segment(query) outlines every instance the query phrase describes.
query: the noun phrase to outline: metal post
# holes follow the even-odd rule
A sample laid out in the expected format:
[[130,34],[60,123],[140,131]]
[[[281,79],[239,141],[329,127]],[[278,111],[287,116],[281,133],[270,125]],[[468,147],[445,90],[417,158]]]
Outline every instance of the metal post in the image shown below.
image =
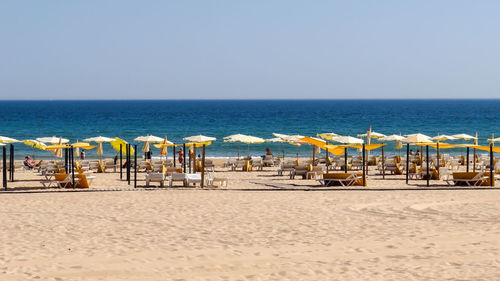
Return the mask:
[[347,167],[348,161],[348,155],[347,150],[348,150],[346,146],[345,149],[345,165],[344,170],[346,174],[348,170],[348,165]]
[[203,146],[202,157],[201,178],[201,186],[203,189],[204,185],[204,181],[205,169],[205,150],[206,146],[204,143]]
[[122,172],[122,165],[123,167],[122,158],[122,145],[120,142],[120,179],[121,181],[123,177]]
[[315,145],[313,145],[313,149],[312,160],[312,166],[315,166],[315,152],[316,148],[315,150]]
[[137,144],[135,144],[134,147],[135,151],[134,152],[134,188],[138,187],[137,186]]
[[366,186],[366,176],[365,165],[366,167],[365,163],[366,159],[365,156],[366,152],[365,145],[363,142],[362,153],[363,162],[362,164],[363,180],[363,186]]
[[196,151],[196,146],[197,145],[193,144],[193,152],[194,156],[193,163],[193,172],[196,173],[197,171],[197,167],[196,158],[197,160]]
[[74,153],[73,146],[71,146],[70,149],[70,165],[72,177],[72,187],[75,188],[75,184],[74,163]]
[[477,171],[476,170],[476,148],[474,148],[473,151],[473,172]]
[[426,166],[427,172],[427,187],[429,187],[430,183],[429,165],[429,147],[430,146],[426,145],[426,162],[427,162],[426,164],[427,168]]
[[10,172],[10,176],[11,182],[14,182],[14,175],[15,169],[14,158],[14,145],[12,144],[10,144],[10,159],[11,159],[10,163],[11,167]]
[[494,170],[493,163],[494,162],[493,159],[494,154],[493,153],[493,143],[490,143],[490,186],[493,187],[494,185],[494,178],[493,174]]
[[191,153],[189,153],[189,173],[192,173],[192,158],[191,160],[192,156],[191,158]]
[[6,191],[7,189],[7,162],[6,147],[4,146],[2,147],[3,151],[3,171],[2,169],[3,177],[3,186]]
[[175,168],[176,166],[176,158],[175,160],[176,148],[174,143],[173,148],[173,164]]
[[326,148],[326,171],[328,174],[329,166],[329,155],[328,148]]
[[409,180],[409,144],[407,144],[407,148],[406,161],[406,184],[408,184]]
[[[183,147],[183,156],[184,154],[183,163],[183,172],[186,173],[186,155],[187,157],[186,152],[186,145],[184,142]],[[174,159],[175,161],[175,156]]]
[[68,159],[69,161],[68,156],[69,158],[68,149],[66,148],[64,148],[65,162],[65,173],[68,174],[69,174],[68,163],[69,163]]
[[[466,172],[469,172],[469,152],[470,148],[468,147],[467,147],[466,162]],[[475,166],[475,163],[474,164]]]
[[131,154],[130,156],[131,149],[131,145],[129,144],[127,144],[127,168],[126,166],[127,172],[127,181],[128,185],[130,185],[131,177],[130,172],[131,174],[131,163],[130,165],[131,159]]
[[384,146],[381,147],[382,151],[382,176],[384,180],[385,178],[385,163],[384,150]]

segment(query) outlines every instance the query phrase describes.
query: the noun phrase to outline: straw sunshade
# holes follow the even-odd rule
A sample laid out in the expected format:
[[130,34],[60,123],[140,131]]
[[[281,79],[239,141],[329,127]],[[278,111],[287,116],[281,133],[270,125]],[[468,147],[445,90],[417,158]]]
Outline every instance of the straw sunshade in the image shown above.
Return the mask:
[[14,143],[21,142],[21,141],[11,138],[8,137],[0,136],[0,143]]
[[57,138],[59,137],[52,136],[54,137],[47,137],[37,138],[36,140],[44,143],[57,144],[64,144],[69,142],[69,140],[61,137]]

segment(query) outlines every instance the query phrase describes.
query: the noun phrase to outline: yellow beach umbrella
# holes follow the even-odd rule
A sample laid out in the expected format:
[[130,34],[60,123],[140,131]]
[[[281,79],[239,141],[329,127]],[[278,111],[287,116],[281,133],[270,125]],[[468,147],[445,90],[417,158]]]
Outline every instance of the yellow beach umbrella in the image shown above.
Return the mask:
[[63,149],[70,148],[70,145],[64,144],[57,144],[53,145],[49,145],[45,147],[45,150],[49,150],[54,151]]
[[332,133],[324,133],[318,134],[315,136],[328,140],[332,140],[333,137],[338,137],[339,135],[335,133],[331,132]]
[[23,140],[23,143],[28,146],[39,149],[44,150],[46,146],[44,143],[36,140],[30,139],[26,139],[28,140]]
[[[117,137],[115,137],[113,141],[110,142],[111,145],[113,149],[114,149],[118,152],[120,152],[120,144],[121,146],[122,154],[127,155],[126,145],[129,143],[126,141]],[[130,150],[131,155],[134,154],[134,150],[131,146],[131,152]]]
[[451,136],[455,138],[457,139],[459,139],[470,140],[477,139],[477,135],[476,137],[466,134],[462,133],[463,134],[456,134]]
[[163,141],[162,144],[163,145],[160,151],[160,156],[167,156],[168,154],[168,146],[170,146],[174,145],[173,143],[167,140],[167,136],[165,136]]

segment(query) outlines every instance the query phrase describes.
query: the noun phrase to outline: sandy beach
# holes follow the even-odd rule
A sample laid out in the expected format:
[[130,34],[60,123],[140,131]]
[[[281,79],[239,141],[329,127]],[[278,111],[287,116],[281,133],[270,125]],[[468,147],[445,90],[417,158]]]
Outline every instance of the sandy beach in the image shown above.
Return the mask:
[[32,190],[29,186],[36,183],[31,172],[16,173],[17,182],[9,183],[11,188],[18,184],[17,193],[0,193],[0,206],[2,231],[1,280],[368,280],[492,280],[500,278],[500,244],[497,239],[500,231],[497,215],[500,211],[500,194],[498,189],[488,187],[451,189],[442,183],[426,190],[424,181],[412,181],[407,187],[402,176],[389,176],[383,181],[372,170],[368,187],[332,188],[323,191],[314,180],[290,180],[287,176],[277,177],[274,167],[257,172],[223,172],[222,167],[218,173],[230,177],[229,187],[222,189],[179,188],[169,189],[133,189],[119,179],[119,173],[98,174],[89,192],[67,192],[63,190]]

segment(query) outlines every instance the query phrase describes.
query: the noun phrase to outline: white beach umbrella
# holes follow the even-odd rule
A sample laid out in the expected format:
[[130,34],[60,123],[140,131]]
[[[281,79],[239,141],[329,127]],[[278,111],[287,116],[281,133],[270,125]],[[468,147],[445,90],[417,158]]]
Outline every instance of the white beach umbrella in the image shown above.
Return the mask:
[[[370,138],[381,138],[387,136],[381,133],[375,132],[371,132],[370,134]],[[358,137],[367,137],[368,133],[363,133],[365,134],[360,134],[356,136]]]
[[400,141],[410,143],[431,143],[432,141],[430,137],[419,133],[415,134],[413,134],[409,135]]
[[349,136],[340,136],[336,137],[333,137],[332,140],[333,141],[345,144],[363,144],[364,142],[364,140],[357,138]]
[[95,142],[98,144],[96,153],[99,155],[102,155],[103,153],[103,142],[111,142],[115,140],[116,139],[100,136],[96,137],[95,137],[84,139],[85,142]]
[[61,137],[57,137],[53,136],[54,137],[48,137],[36,138],[36,140],[44,143],[57,144],[64,144],[69,142],[69,140]]
[[453,136],[447,135],[438,135],[436,136],[431,138],[431,140],[441,141],[448,140],[456,140],[457,138]]
[[0,143],[14,143],[21,142],[21,141],[11,138],[8,137],[0,136]]
[[150,135],[146,135],[148,136],[140,136],[134,139],[134,141],[139,142],[144,142],[142,149],[143,152],[149,152],[150,150],[150,143],[159,143],[163,142],[164,139],[162,138]]
[[[248,155],[250,155],[249,150],[250,144],[257,144],[264,143],[265,139],[257,137],[246,135],[241,134],[238,134],[234,135],[228,136],[224,138],[224,142],[235,142],[244,143],[248,145]],[[239,146],[238,149],[238,158],[239,156],[239,149],[240,151]]]
[[461,133],[463,134],[456,134],[451,136],[457,139],[461,139],[468,140],[476,139],[478,138],[467,134]]
[[380,137],[379,140],[382,141],[400,141],[404,139],[406,137],[404,137],[400,135],[393,134],[393,135],[386,136],[384,137]]
[[197,136],[192,136],[183,138],[183,140],[195,143],[205,143],[209,142],[216,141],[216,138],[212,137],[210,137],[202,135],[195,135]]
[[500,136],[499,138],[487,139],[487,141],[492,142],[500,142]]

